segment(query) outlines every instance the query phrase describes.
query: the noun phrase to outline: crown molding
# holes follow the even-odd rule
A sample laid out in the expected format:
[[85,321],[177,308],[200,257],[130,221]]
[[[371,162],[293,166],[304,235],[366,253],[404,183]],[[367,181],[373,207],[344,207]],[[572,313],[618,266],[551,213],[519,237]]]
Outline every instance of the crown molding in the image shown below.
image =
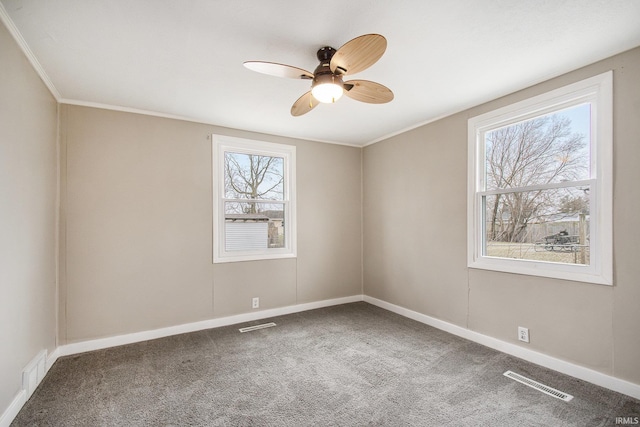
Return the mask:
[[0,19],[4,24],[9,32],[12,36],[40,78],[56,100],[58,102],[60,102],[61,96],[56,88],[31,50],[27,43],[10,17],[2,3],[0,3]]

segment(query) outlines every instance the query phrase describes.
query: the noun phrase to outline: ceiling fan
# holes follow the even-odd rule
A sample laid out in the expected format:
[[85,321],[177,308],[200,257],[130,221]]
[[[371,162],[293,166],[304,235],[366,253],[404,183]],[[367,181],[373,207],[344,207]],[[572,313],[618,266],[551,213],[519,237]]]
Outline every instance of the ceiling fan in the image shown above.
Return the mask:
[[312,80],[311,90],[300,97],[292,106],[291,111],[292,116],[300,116],[310,111],[317,106],[318,102],[327,103],[334,103],[344,94],[353,99],[358,101],[377,104],[390,102],[394,97],[393,92],[382,84],[366,80],[353,80],[343,81],[343,76],[351,75],[363,71],[379,60],[386,50],[387,42],[384,36],[377,34],[366,34],[350,40],[337,50],[328,46],[320,48],[317,52],[317,57],[320,63],[313,73],[297,67],[272,62],[254,61],[244,61],[244,66],[249,69],[258,72],[279,77]]

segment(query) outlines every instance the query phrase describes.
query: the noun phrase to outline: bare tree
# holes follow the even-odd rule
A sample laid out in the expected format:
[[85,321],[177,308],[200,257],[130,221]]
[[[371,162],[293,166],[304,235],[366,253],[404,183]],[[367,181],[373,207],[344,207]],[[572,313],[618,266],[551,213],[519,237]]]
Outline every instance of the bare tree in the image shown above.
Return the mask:
[[[525,187],[531,185],[575,180],[583,176],[586,169],[585,136],[572,132],[571,122],[568,118],[556,115],[535,118],[492,131],[486,135],[486,169],[487,189],[503,189]],[[539,190],[499,194],[487,198],[487,211],[489,219],[488,239],[495,241],[522,242],[527,226],[532,219],[544,213],[552,205],[557,204],[555,190]]]
[[560,203],[560,212],[566,214],[570,215],[575,214],[589,214],[589,199],[587,195],[588,191],[585,189],[582,190],[586,193],[580,196],[575,196],[566,195],[561,198]]
[[284,179],[283,172],[283,159],[278,157],[265,156],[249,154],[233,153],[227,152],[224,159],[225,163],[225,194],[227,198],[244,199],[248,200],[247,204],[243,204],[242,213],[258,213],[258,209],[254,200],[282,200]]

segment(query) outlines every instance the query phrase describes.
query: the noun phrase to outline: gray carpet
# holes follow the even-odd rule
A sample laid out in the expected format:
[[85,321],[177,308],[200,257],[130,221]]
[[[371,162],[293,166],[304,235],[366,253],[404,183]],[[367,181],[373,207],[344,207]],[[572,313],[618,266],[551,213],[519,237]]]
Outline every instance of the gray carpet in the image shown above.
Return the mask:
[[[364,303],[354,303],[289,315],[251,323],[276,322],[276,327],[240,334],[237,326],[213,329],[61,358],[54,365],[42,383],[14,421],[13,426],[361,426],[604,426],[615,425],[616,417],[640,417],[640,401],[537,366]],[[571,402],[566,403],[502,376],[508,369],[575,396]]]

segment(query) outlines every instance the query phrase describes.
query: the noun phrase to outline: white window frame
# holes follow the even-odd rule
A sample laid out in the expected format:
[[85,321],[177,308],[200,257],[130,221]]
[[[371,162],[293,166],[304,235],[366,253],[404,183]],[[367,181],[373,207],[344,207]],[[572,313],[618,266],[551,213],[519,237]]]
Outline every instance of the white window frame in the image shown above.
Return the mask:
[[[468,126],[468,267],[474,268],[608,285],[613,285],[612,248],[612,177],[613,167],[612,154],[613,148],[612,125],[613,118],[612,103],[612,70],[604,73],[534,97],[469,119]],[[575,183],[591,185],[590,224],[590,265],[581,265],[483,256],[485,234],[484,215],[482,211],[482,197],[496,192],[484,189],[484,136],[486,132],[518,122],[557,111],[589,101],[592,105],[591,136],[591,176],[586,180]],[[556,188],[565,184],[540,185],[535,189]],[[520,190],[515,187],[508,192]]]
[[[221,135],[211,135],[212,147],[213,215],[213,262],[218,263],[287,258],[297,257],[296,246],[296,146],[280,144]],[[285,237],[284,248],[266,248],[262,250],[226,251],[225,246],[225,222],[224,205],[225,201],[224,176],[224,152],[231,152],[284,158],[284,164],[284,200],[273,203],[284,203]],[[264,201],[269,204],[269,199]]]

